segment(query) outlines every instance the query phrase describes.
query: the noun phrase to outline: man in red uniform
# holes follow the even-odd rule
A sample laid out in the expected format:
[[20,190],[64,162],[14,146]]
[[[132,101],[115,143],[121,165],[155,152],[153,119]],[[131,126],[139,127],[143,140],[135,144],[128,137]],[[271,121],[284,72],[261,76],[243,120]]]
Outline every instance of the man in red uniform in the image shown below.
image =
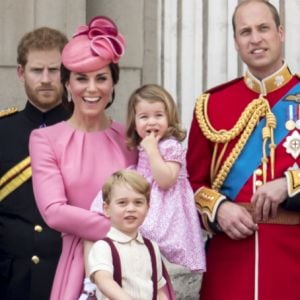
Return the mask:
[[201,300],[300,300],[299,280],[300,276],[300,173],[299,168],[300,156],[300,78],[291,74],[282,56],[282,48],[284,40],[284,33],[276,8],[265,0],[247,0],[238,4],[233,15],[233,22],[235,46],[241,58],[248,68],[244,76],[206,92],[197,101],[189,138],[187,157],[188,170],[203,224],[213,237],[208,241],[207,262],[207,271],[204,275],[201,293]]

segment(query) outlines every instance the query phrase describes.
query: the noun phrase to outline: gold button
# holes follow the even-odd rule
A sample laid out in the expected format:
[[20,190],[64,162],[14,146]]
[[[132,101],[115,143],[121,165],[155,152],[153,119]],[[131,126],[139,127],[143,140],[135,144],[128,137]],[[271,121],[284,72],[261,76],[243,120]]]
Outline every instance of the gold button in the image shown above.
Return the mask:
[[255,186],[259,187],[260,186],[263,184],[261,180],[257,180],[255,183]]
[[33,255],[31,259],[34,264],[38,264],[40,261],[39,257],[35,255],[34,256]]
[[255,170],[255,173],[257,176],[261,176],[262,174],[262,170],[258,168],[258,169]]
[[44,231],[43,230],[42,226],[38,225],[35,225],[34,229],[35,231],[40,233],[40,232]]

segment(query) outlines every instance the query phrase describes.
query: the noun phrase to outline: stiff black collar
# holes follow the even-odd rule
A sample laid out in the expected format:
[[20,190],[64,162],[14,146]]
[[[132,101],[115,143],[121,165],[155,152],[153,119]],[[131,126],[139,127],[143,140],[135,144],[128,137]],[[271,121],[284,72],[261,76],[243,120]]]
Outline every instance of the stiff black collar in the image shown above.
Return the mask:
[[38,109],[34,106],[33,106],[28,100],[24,109],[24,113],[27,118],[38,126],[39,126],[43,124],[47,126],[52,125],[60,121],[67,119],[70,115],[68,111],[64,108],[62,104],[60,104],[50,110],[46,112],[43,112]]

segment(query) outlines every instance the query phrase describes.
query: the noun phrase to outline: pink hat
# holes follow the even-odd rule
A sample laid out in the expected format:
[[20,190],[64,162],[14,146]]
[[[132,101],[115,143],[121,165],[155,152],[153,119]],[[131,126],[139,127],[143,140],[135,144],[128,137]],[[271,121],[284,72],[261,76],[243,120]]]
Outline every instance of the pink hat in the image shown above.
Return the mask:
[[75,72],[84,73],[91,72],[102,68],[111,63],[118,63],[124,52],[125,45],[125,41],[122,35],[118,31],[117,26],[109,18],[101,16],[97,16],[90,21],[88,25],[79,26],[76,32],[64,48],[62,54],[62,61],[65,67],[71,71]]

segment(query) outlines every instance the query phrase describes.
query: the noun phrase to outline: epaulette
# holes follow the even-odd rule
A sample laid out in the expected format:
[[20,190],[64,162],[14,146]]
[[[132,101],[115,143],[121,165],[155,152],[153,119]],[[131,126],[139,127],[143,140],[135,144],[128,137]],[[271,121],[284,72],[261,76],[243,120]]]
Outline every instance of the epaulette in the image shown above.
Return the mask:
[[217,86],[210,89],[205,92],[206,93],[210,93],[210,94],[221,90],[239,81],[244,79],[244,77],[239,77],[234,79],[230,81],[229,81]]
[[11,107],[3,110],[0,110],[0,118],[8,116],[14,114],[18,112],[18,109],[15,107]]
[[[293,101],[299,103],[300,103],[300,93],[295,93],[297,94],[289,94],[283,99],[286,100]],[[300,80],[300,73],[297,73],[293,75],[295,76],[299,79],[297,80]]]

